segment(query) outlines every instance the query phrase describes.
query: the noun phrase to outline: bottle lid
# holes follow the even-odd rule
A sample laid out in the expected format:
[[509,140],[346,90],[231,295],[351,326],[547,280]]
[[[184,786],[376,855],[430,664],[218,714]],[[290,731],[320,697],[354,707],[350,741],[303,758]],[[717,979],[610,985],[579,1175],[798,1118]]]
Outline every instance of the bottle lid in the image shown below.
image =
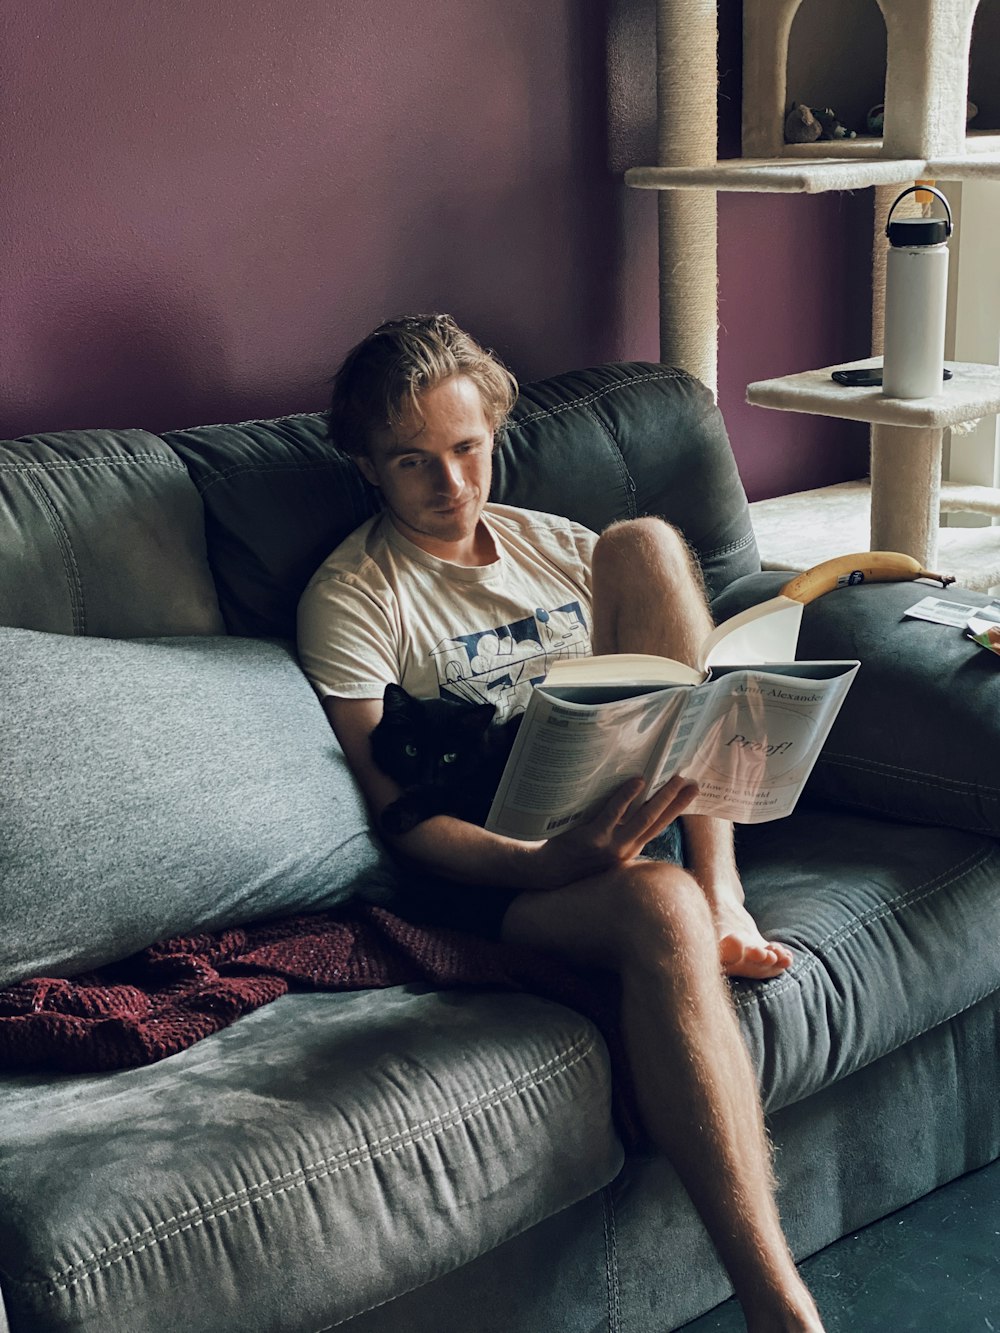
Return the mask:
[[[892,246],[929,246],[944,243],[951,236],[953,229],[952,213],[946,196],[927,181],[923,181],[902,191],[890,207],[886,222],[885,232]],[[947,215],[946,219],[923,217],[893,219],[893,214],[898,204],[909,194],[926,193],[934,196],[942,203]]]
[[951,229],[948,219],[940,218],[902,218],[892,220],[887,227],[887,234],[891,245],[895,247],[918,246],[931,246],[947,242]]

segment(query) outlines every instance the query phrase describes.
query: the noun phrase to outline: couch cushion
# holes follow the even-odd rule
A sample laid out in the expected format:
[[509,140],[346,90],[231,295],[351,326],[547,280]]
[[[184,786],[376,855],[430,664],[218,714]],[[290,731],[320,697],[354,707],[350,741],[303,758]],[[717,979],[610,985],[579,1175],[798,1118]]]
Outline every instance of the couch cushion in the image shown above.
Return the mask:
[[[680,526],[693,547],[713,592],[760,566],[747,503],[722,418],[709,390],[685,372],[650,363],[622,363],[564,374],[523,386],[507,428],[498,435],[492,500],[563,514],[599,531],[615,521],[645,514],[661,515]],[[227,626],[233,633],[294,637],[296,604],[309,578],[330,551],[379,506],[376,492],[362,480],[354,464],[329,444],[324,415],[305,414],[274,420],[193,428],[166,434],[163,439],[187,465],[205,504],[209,553]]]
[[739,829],[738,852],[749,906],[764,932],[786,943],[796,956],[788,972],[766,983],[735,983],[736,1004],[758,1071],[767,1108],[774,1110],[800,1100],[897,1049],[1000,989],[1000,893],[1000,845],[994,839],[950,829],[913,826],[849,814],[806,810],[781,821]]
[[288,996],[162,1064],[110,1075],[49,1079],[28,1077],[0,1080],[0,1231],[4,1291],[12,1326],[40,1333],[163,1333],[268,1333],[325,1328],[458,1266],[607,1183],[623,1160],[609,1117],[609,1072],[604,1044],[590,1023],[561,1006],[520,994],[464,995],[398,988],[373,994]]
[[744,491],[723,420],[710,390],[685,371],[654,363],[637,362],[605,365],[559,375],[524,386],[497,451],[492,498],[509,504],[550,511],[571,517],[599,532],[615,521],[646,515],[660,515],[681,529],[696,555],[710,592],[715,594],[733,580],[759,568],[759,558]]
[[205,508],[209,555],[226,624],[233,634],[295,638],[296,604],[310,576],[337,544],[379,507],[376,492],[363,481],[355,465],[329,443],[325,415],[303,414],[280,419],[192,428],[167,434],[164,439],[186,464],[200,492]]
[[[918,582],[850,586],[827,594],[805,607],[797,655],[800,659],[859,658],[861,667],[810,777],[805,794],[806,800],[829,802],[902,820],[945,825],[1000,837],[1000,660],[967,639],[961,629],[904,617],[906,610],[927,595],[974,605],[986,604],[988,596],[965,589],[942,589]],[[776,593],[789,576],[770,573],[739,580],[712,607],[720,617]]]
[[224,628],[206,556],[203,508],[196,490],[179,459],[156,437],[140,430],[76,431],[28,437],[0,445],[0,513],[4,528],[0,544],[0,624],[67,634],[119,636],[220,633]]
[[31,974],[65,975],[121,957],[160,938],[276,914],[331,906],[383,875],[362,802],[321,709],[287,645],[223,637],[114,641],[0,628],[3,686],[0,697],[0,984]]

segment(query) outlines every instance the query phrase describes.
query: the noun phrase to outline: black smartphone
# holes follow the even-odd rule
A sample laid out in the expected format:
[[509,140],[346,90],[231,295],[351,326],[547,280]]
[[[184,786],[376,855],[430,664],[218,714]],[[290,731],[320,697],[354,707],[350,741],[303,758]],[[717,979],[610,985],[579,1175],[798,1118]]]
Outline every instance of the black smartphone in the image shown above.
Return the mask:
[[[844,370],[839,370],[832,372],[832,379],[840,384],[850,387],[874,387],[881,386],[883,373],[881,365],[863,368]],[[943,380],[952,379],[952,371],[946,368],[943,372]]]
[[832,379],[838,383],[850,387],[871,387],[882,386],[882,366],[864,368],[845,370],[837,370],[832,373]]

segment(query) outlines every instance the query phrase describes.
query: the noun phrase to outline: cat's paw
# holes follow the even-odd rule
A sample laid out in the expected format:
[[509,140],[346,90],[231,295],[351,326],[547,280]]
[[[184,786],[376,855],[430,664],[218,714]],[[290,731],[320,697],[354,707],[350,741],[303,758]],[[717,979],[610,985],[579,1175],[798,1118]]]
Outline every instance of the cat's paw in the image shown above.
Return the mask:
[[380,823],[384,832],[393,836],[397,836],[407,833],[420,822],[420,816],[406,803],[400,800],[389,804],[382,813]]

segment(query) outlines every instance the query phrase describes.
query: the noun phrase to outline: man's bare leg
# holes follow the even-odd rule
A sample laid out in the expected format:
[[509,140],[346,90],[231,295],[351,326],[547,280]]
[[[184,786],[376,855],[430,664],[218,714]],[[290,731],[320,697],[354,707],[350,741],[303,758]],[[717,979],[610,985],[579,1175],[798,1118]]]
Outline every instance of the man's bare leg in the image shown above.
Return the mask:
[[598,876],[557,889],[523,894],[510,906],[502,927],[505,940],[560,954],[578,964],[615,969],[622,981],[622,1027],[642,1118],[650,1137],[672,1162],[698,1210],[732,1280],[751,1333],[816,1333],[823,1328],[814,1304],[797,1271],[780,1224],[755,1077],[717,961],[716,932],[709,906],[694,879],[677,866],[640,859]]
[[[631,652],[663,655],[693,665],[699,647],[713,625],[699,571],[686,545],[675,529],[655,517],[615,524],[602,535],[594,555],[594,652]],[[731,823],[706,816],[685,816],[683,820],[691,871],[700,884],[714,915],[722,965],[729,975],[757,978],[776,976],[790,965],[793,956],[784,945],[764,938],[744,905],[744,895],[735,860]]]

